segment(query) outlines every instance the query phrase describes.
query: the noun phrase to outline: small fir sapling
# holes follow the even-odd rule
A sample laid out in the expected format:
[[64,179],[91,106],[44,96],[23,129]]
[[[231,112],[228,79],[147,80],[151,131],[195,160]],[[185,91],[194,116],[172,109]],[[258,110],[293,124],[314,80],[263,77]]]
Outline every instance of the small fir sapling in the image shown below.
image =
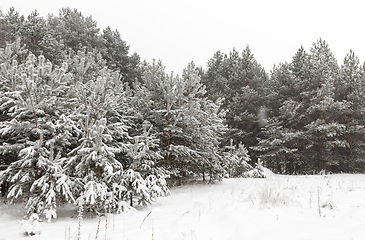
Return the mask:
[[87,208],[88,211],[90,211],[95,214],[100,215],[100,210],[101,212],[104,208],[103,204],[104,206],[107,196],[107,184],[94,181],[90,180],[92,181],[88,181],[85,185],[85,189],[84,193],[82,197],[84,198],[84,203]]
[[244,177],[257,178],[266,178],[265,172],[260,159],[258,159],[258,163],[256,164],[255,168],[250,169],[252,170],[247,171],[244,173],[243,174]]
[[121,213],[123,212],[127,213],[127,212],[136,210],[135,208],[131,206],[128,202],[124,201],[119,201],[117,204],[117,213]]
[[151,203],[150,201],[150,197],[148,189],[145,181],[140,174],[141,173],[136,172],[132,169],[130,169],[124,172],[124,176],[122,182],[123,186],[128,190],[125,193],[125,199],[128,200],[130,205],[133,206],[135,201],[139,204],[146,206]]
[[146,181],[146,185],[150,192],[150,197],[152,201],[155,201],[157,197],[170,195],[170,191],[167,186],[167,184],[164,176],[162,175],[150,175],[144,180]]
[[254,169],[248,162],[252,160],[249,155],[246,147],[241,143],[237,147],[233,145],[233,141],[231,138],[230,146],[227,146],[228,151],[224,153],[226,161],[226,166],[225,168],[228,173],[228,177],[235,177],[239,176],[244,177],[261,178],[265,177],[264,171],[262,166],[260,160],[259,160]]

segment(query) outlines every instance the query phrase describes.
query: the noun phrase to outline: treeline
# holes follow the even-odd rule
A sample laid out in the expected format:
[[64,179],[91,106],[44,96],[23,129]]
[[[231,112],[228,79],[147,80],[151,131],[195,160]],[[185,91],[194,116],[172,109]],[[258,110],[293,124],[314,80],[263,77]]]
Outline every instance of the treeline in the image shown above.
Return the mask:
[[253,159],[259,157],[265,166],[276,172],[290,174],[317,173],[322,170],[334,172],[364,172],[365,164],[363,156],[365,148],[364,141],[365,68],[353,51],[348,52],[340,67],[326,41],[319,39],[311,47],[308,53],[301,46],[294,55],[291,62],[282,63],[274,67],[269,77],[253,57],[248,47],[240,54],[235,50],[226,55],[218,51],[209,61],[207,69],[202,75],[202,79],[207,88],[209,98],[224,97],[223,108],[227,109],[226,121],[228,128],[224,141],[233,139],[236,144],[243,141]]
[[325,40],[320,39],[313,44],[308,54],[302,47],[298,50],[290,63],[281,64],[273,69],[265,93],[267,97],[268,123],[258,136],[260,142],[254,149],[262,153],[262,159],[272,168],[279,172],[292,173],[309,173],[324,170],[335,172],[364,172],[364,144],[365,76],[364,65],[360,64],[358,57],[351,50],[344,59],[340,67]]
[[291,174],[298,173],[314,173],[324,170],[336,172],[362,172],[364,168],[362,154],[364,150],[364,68],[351,50],[340,67],[327,44],[322,38],[314,43],[309,54],[301,47],[290,62],[275,66],[269,76],[256,60],[248,47],[239,53],[236,49],[227,54],[217,51],[209,61],[206,71],[190,62],[180,76],[166,73],[161,62],[144,63],[136,53],[130,55],[128,46],[117,30],[113,31],[108,27],[101,32],[92,17],[84,17],[79,11],[66,8],[60,10],[59,16],[49,15],[46,20],[35,11],[26,18],[11,8],[6,14],[0,13],[0,135],[1,182],[9,187],[6,193],[9,198],[16,199],[23,195],[29,198],[28,211],[34,211],[40,202],[45,202],[45,209],[52,209],[58,202],[73,201],[96,211],[118,210],[118,201],[127,201],[131,204],[148,204],[158,196],[168,194],[166,179],[169,175],[171,183],[180,182],[189,177],[200,177],[204,180],[218,180],[225,176],[241,176],[251,169],[253,176],[260,176],[260,164],[256,170],[251,167],[259,162],[276,172]]
[[66,56],[80,51],[90,53],[97,53],[99,60],[102,60],[107,67],[122,74],[123,80],[131,84],[136,79],[141,79],[142,71],[140,57],[136,54],[129,55],[129,47],[126,42],[122,39],[120,34],[117,30],[113,31],[109,26],[101,31],[97,26],[97,22],[91,16],[87,17],[83,16],[81,12],[68,8],[64,8],[59,11],[59,16],[50,15],[45,19],[35,10],[29,16],[25,17],[19,13],[12,7],[6,14],[0,12],[0,46],[5,47],[6,43],[15,42],[19,36],[23,44],[25,44],[27,49],[36,56],[42,55],[51,62],[58,65],[62,64]]

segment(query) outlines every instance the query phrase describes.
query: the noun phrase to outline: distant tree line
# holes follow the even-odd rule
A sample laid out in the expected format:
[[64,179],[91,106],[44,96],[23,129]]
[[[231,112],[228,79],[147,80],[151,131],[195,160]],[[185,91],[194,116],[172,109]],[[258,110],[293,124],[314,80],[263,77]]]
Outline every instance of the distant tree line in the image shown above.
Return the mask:
[[365,148],[364,141],[365,67],[352,50],[348,53],[340,67],[325,40],[320,39],[313,43],[308,54],[301,46],[296,53],[291,62],[282,63],[273,68],[269,77],[253,57],[248,47],[240,54],[235,50],[226,55],[219,51],[209,60],[207,70],[202,73],[202,81],[207,87],[208,97],[212,99],[224,97],[223,108],[227,109],[226,121],[228,129],[223,142],[233,138],[235,145],[242,141],[248,149],[252,159],[260,158],[265,166],[276,172],[290,174],[317,173],[323,170],[334,172],[363,172],[365,168],[364,153]]
[[5,47],[6,43],[14,42],[20,36],[22,43],[26,45],[27,49],[36,56],[42,55],[51,62],[58,65],[62,64],[66,55],[74,54],[80,51],[89,53],[96,52],[110,70],[117,71],[122,75],[123,80],[131,84],[136,79],[141,80],[142,73],[140,57],[135,53],[129,56],[129,47],[126,42],[122,39],[120,34],[117,30],[113,31],[109,26],[101,31],[97,26],[97,22],[91,16],[87,17],[83,16],[81,12],[68,8],[64,8],[59,11],[59,16],[50,15],[45,19],[35,10],[29,16],[25,17],[17,12],[13,7],[5,14],[0,12],[0,46]]
[[105,206],[115,209],[119,200],[143,204],[149,203],[157,196],[168,194],[166,178],[180,183],[190,177],[213,181],[226,176],[242,176],[258,162],[276,172],[290,174],[317,173],[323,170],[335,172],[363,172],[365,165],[363,154],[365,148],[364,139],[364,67],[352,50],[339,66],[327,43],[321,39],[315,42],[308,53],[301,47],[290,62],[275,65],[269,76],[255,59],[248,46],[240,53],[235,49],[227,54],[217,51],[209,61],[206,70],[190,62],[180,76],[166,73],[161,61],[142,62],[136,53],[130,55],[129,47],[118,31],[113,31],[108,27],[101,32],[92,17],[84,17],[78,10],[60,9],[59,16],[49,15],[46,20],[35,11],[25,18],[12,8],[6,13],[0,13],[0,164],[2,168],[0,182],[11,188],[3,188],[3,193],[14,199],[26,195],[28,199],[28,211],[34,210],[40,202],[45,202],[48,209],[60,202],[72,201],[87,205],[96,211],[105,211]]

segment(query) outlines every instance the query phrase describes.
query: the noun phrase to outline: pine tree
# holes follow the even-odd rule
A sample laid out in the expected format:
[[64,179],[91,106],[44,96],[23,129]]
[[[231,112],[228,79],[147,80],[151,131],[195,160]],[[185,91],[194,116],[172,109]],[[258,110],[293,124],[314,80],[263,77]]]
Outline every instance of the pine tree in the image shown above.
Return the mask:
[[81,12],[76,9],[73,10],[69,8],[62,8],[59,12],[59,16],[50,15],[48,21],[51,28],[55,30],[54,32],[56,39],[60,41],[62,39],[65,45],[71,48],[76,52],[83,49],[84,46],[90,51],[102,41],[98,37],[98,35],[100,30],[97,26],[96,22],[91,16],[85,17]]
[[[66,123],[77,135],[77,140],[80,144],[69,152],[67,160],[65,160],[65,168],[68,174],[76,178],[75,182],[77,191],[73,194],[80,199],[81,197],[89,210],[96,213],[103,210],[107,196],[108,191],[111,192],[113,182],[107,182],[106,179],[116,172],[123,171],[123,164],[115,159],[115,154],[126,151],[128,144],[126,140],[128,137],[128,119],[125,118],[123,111],[128,103],[126,93],[122,84],[119,80],[119,76],[106,69],[102,69],[96,79],[84,79],[85,83],[77,82],[74,90],[73,101],[77,103],[77,109],[67,117]],[[85,65],[81,61],[80,66]]]
[[56,65],[61,65],[64,60],[64,56],[72,52],[79,54],[79,51],[96,52],[104,59],[108,68],[114,71],[118,71],[123,76],[121,80],[127,82],[131,85],[137,78],[140,82],[142,73],[140,58],[137,53],[129,55],[129,46],[121,38],[119,31],[112,31],[109,26],[101,33],[96,21],[90,16],[86,17],[79,11],[75,9],[65,8],[61,9],[58,16],[50,15],[46,19],[40,16],[36,10],[26,17],[17,13],[13,7],[5,14],[0,16],[0,47],[4,47],[7,42],[14,42],[18,36],[22,41],[33,54],[37,57],[42,55]]
[[268,91],[271,120],[260,136],[259,146],[255,148],[262,153],[262,160],[275,168],[280,172],[309,172],[315,169],[319,171],[323,169],[334,171],[344,170],[343,152],[348,150],[346,119],[351,103],[345,99],[336,97],[339,93],[335,85],[339,83],[339,68],[336,60],[331,52],[327,43],[320,39],[312,46],[310,55],[306,53],[302,47],[297,51],[291,63],[281,64],[273,70],[272,75],[267,87]]
[[[60,130],[56,123],[59,112],[63,107],[61,99],[66,96],[68,76],[66,73],[67,67],[65,63],[62,68],[54,68],[42,55],[36,58],[31,52],[27,57],[25,62],[18,64],[16,60],[16,53],[21,52],[20,41],[8,45],[2,53],[3,64],[1,69],[3,90],[1,94],[1,110],[7,115],[7,119],[0,124],[0,131],[3,138],[8,140],[3,142],[1,147],[2,155],[13,155],[18,156],[3,173],[0,180],[12,183],[8,194],[9,198],[15,199],[24,194],[29,198],[28,204],[28,213],[35,209],[40,202],[45,201],[47,211],[55,205],[55,195],[61,195],[67,200],[71,199],[67,185],[58,182],[61,178],[65,180],[59,159],[60,155],[54,158],[54,144],[64,140],[56,137]],[[55,96],[59,96],[58,100]]]
[[234,49],[227,55],[218,51],[208,63],[208,69],[203,75],[202,82],[207,85],[207,95],[209,99],[215,100],[219,98],[224,98],[222,108],[227,109],[226,118],[226,122],[229,128],[222,142],[223,145],[228,145],[232,138],[237,146],[241,141],[247,146],[253,159],[256,160],[256,157],[251,147],[255,146],[257,143],[256,139],[257,135],[260,131],[260,120],[258,114],[265,104],[263,100],[263,83],[267,81],[267,76],[264,70],[255,60],[248,46],[247,46],[240,55],[238,51]]
[[301,75],[302,69],[305,69],[306,61],[304,50],[300,48],[291,63],[284,63],[280,64],[273,69],[270,80],[265,87],[268,98],[267,102],[269,119],[267,125],[262,125],[262,131],[259,135],[259,141],[258,146],[253,147],[261,154],[260,157],[266,166],[278,172],[285,173],[303,172],[306,159],[306,154],[305,150],[306,138],[303,133],[305,124],[307,120],[306,113],[306,96],[307,90],[305,77]]
[[158,166],[165,166],[170,172],[172,176],[180,181],[184,177],[208,173],[212,179],[222,173],[220,169],[219,163],[221,159],[218,153],[221,134],[226,130],[223,121],[224,112],[220,109],[223,100],[217,99],[216,103],[203,97],[205,93],[205,88],[200,81],[199,73],[194,64],[189,64],[183,73],[182,77],[165,75],[163,64],[155,62],[148,67],[143,79],[146,86],[138,84],[134,87],[138,101],[137,105],[141,114],[141,120],[147,120],[153,124],[153,131],[160,139],[160,150],[164,160],[159,162]]
[[[37,145],[26,148],[20,151],[20,156],[27,160],[21,166],[21,168],[27,167],[33,161],[37,158],[37,169],[46,173],[32,183],[30,190],[31,195],[26,206],[29,215],[36,211],[40,216],[44,215],[50,223],[52,216],[56,219],[56,208],[59,203],[69,202],[74,203],[75,201],[71,189],[71,179],[65,174],[61,164],[62,162],[60,151],[55,157],[54,154],[54,142],[50,141],[50,150],[48,151],[41,146],[42,139],[36,143]],[[16,186],[9,192],[9,196],[12,196],[12,191],[17,191]],[[22,182],[27,178],[27,174],[19,181]]]
[[1,20],[0,18],[1,28],[1,37],[2,35],[0,42],[1,43],[0,47],[5,47],[7,43],[15,42],[20,36],[19,35],[20,32],[23,24],[25,20],[24,16],[15,11],[14,7],[13,7],[9,9],[9,11],[5,14],[1,14]]
[[307,113],[312,120],[312,122],[305,126],[308,130],[307,134],[311,135],[309,146],[306,147],[310,149],[317,160],[317,170],[319,171],[330,166],[338,166],[341,156],[341,149],[347,148],[348,144],[344,137],[346,126],[343,121],[343,115],[350,105],[347,101],[335,101],[334,86],[335,80],[339,73],[339,68],[336,60],[331,52],[327,43],[320,39],[315,43],[311,49],[311,57],[313,78],[317,81],[318,90],[312,95],[311,106],[307,109]]
[[339,80],[336,85],[336,98],[341,101],[346,101],[351,104],[346,113],[347,137],[347,141],[349,145],[347,157],[342,166],[343,170],[352,171],[362,168],[362,157],[364,150],[364,123],[363,119],[364,107],[364,99],[363,94],[364,88],[363,79],[361,75],[361,69],[358,58],[352,50],[345,57],[343,63]]
[[100,50],[104,59],[106,59],[108,68],[112,70],[120,72],[123,76],[123,81],[128,82],[131,87],[135,80],[141,81],[141,77],[142,73],[140,63],[140,58],[135,52],[132,56],[128,56],[129,51],[129,47],[125,41],[123,41],[120,34],[117,30],[113,31],[108,26],[103,32],[102,37],[104,41],[104,45],[102,50]]
[[169,195],[169,191],[165,180],[168,176],[167,172],[163,168],[156,166],[156,161],[163,159],[158,148],[159,139],[158,141],[155,134],[151,134],[153,127],[149,122],[145,121],[143,124],[143,134],[134,137],[134,144],[131,144],[127,153],[132,160],[131,164],[124,174],[124,179],[122,185],[126,187],[127,191],[124,193],[126,200],[128,198],[132,207],[135,199],[140,204],[145,206],[150,203],[158,197],[161,196]]

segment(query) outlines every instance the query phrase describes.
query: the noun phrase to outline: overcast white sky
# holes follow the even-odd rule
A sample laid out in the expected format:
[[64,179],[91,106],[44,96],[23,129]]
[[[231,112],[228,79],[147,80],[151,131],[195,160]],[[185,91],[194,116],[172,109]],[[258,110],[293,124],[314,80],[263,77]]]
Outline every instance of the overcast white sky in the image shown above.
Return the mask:
[[199,66],[205,68],[207,62],[217,50],[228,53],[235,47],[240,53],[248,44],[257,61],[269,72],[275,63],[290,61],[301,45],[308,51],[314,42],[320,38],[326,40],[340,64],[351,48],[363,63],[365,56],[365,34],[364,30],[365,18],[364,10],[365,3],[361,1],[348,0],[344,1],[307,0],[303,1],[287,0],[226,0],[222,1],[206,0],[101,0],[1,0],[0,10],[5,14],[10,7],[14,6],[17,11],[26,16],[36,9],[43,17],[51,13],[58,15],[59,9],[63,7],[75,8],[82,12],[85,17],[91,15],[101,29],[110,26],[113,30],[118,29],[122,37],[130,47],[130,53],[137,52],[142,58],[150,62],[154,59],[161,59],[167,70],[180,74],[189,61],[193,61]]

